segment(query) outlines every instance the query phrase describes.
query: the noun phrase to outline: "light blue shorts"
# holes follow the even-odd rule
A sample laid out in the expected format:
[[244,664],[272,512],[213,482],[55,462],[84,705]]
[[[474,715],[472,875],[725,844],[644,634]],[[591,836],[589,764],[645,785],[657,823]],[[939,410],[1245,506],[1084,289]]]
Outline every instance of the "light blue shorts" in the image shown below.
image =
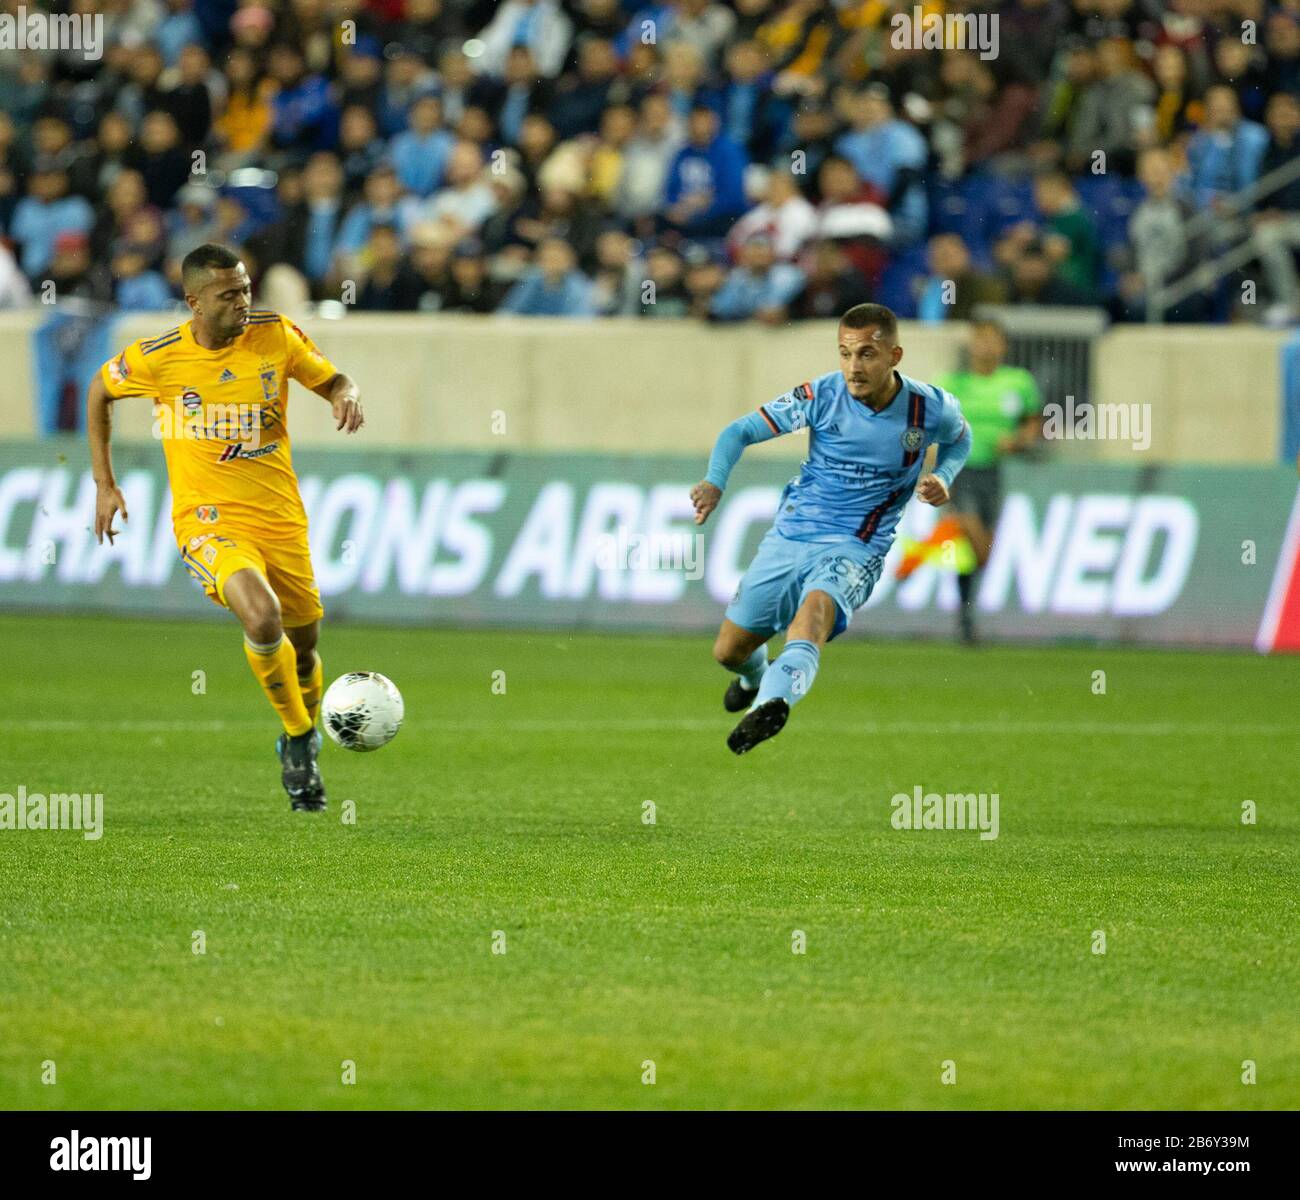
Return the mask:
[[838,611],[832,639],[846,629],[853,613],[867,601],[882,572],[883,556],[868,551],[864,543],[852,537],[835,543],[816,543],[786,539],[772,529],[765,536],[725,614],[730,621],[754,633],[769,635],[788,628],[808,593],[818,589],[834,598]]

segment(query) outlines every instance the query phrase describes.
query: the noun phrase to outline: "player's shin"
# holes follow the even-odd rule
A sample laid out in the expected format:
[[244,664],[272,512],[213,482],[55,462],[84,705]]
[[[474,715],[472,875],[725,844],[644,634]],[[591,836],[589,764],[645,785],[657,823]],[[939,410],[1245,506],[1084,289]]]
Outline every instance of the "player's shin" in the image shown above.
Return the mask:
[[323,668],[321,659],[318,653],[312,651],[313,666],[308,676],[299,675],[299,685],[302,699],[310,720],[315,726],[323,689]]
[[810,690],[817,673],[820,655],[819,647],[812,641],[796,639],[786,642],[782,652],[765,673],[755,701],[754,708],[776,698],[784,699],[792,707]]
[[296,737],[312,729],[313,722],[304,703],[297,675],[296,654],[289,640],[282,635],[275,642],[268,644],[253,643],[246,635],[244,642],[244,650],[249,664],[289,735]]

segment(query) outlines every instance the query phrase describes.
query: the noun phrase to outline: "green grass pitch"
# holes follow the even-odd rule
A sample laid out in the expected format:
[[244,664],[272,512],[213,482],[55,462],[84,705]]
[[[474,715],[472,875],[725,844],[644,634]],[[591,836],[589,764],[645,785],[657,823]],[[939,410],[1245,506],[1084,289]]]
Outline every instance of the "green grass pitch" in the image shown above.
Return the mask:
[[[0,1107],[536,1107],[1277,1108],[1300,1103],[1299,815],[1295,798],[1296,664],[1241,655],[844,642],[828,648],[816,686],[779,738],[740,760],[725,751],[724,672],[710,661],[709,638],[325,628],[326,680],[353,668],[383,670],[404,690],[408,722],[394,744],[374,755],[322,752],[330,812],[294,815],[278,787],[274,720],[246,668],[234,623],[222,624],[0,617],[0,792],[102,791],[105,831],[98,843],[69,832],[0,830]],[[999,793],[1000,835],[892,829],[890,797],[925,790]],[[356,824],[340,822],[344,800],[356,802]],[[1243,801],[1256,803],[1256,824],[1242,824]]]

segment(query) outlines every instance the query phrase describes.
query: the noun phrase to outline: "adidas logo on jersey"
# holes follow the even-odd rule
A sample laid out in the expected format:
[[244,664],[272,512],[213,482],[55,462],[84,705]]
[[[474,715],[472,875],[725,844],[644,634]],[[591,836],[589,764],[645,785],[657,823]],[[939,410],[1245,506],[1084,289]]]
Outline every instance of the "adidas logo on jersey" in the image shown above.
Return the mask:
[[219,378],[219,383],[224,383],[237,380],[235,374],[228,368],[223,370]]

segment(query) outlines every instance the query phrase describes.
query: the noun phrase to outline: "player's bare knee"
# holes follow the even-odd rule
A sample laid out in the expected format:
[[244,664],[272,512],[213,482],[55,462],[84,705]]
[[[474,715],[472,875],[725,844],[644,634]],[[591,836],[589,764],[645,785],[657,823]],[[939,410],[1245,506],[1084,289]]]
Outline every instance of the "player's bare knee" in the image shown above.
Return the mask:
[[280,606],[277,598],[272,594],[265,597],[260,597],[249,605],[243,617],[244,630],[250,640],[260,645],[269,645],[279,640],[283,633]]

